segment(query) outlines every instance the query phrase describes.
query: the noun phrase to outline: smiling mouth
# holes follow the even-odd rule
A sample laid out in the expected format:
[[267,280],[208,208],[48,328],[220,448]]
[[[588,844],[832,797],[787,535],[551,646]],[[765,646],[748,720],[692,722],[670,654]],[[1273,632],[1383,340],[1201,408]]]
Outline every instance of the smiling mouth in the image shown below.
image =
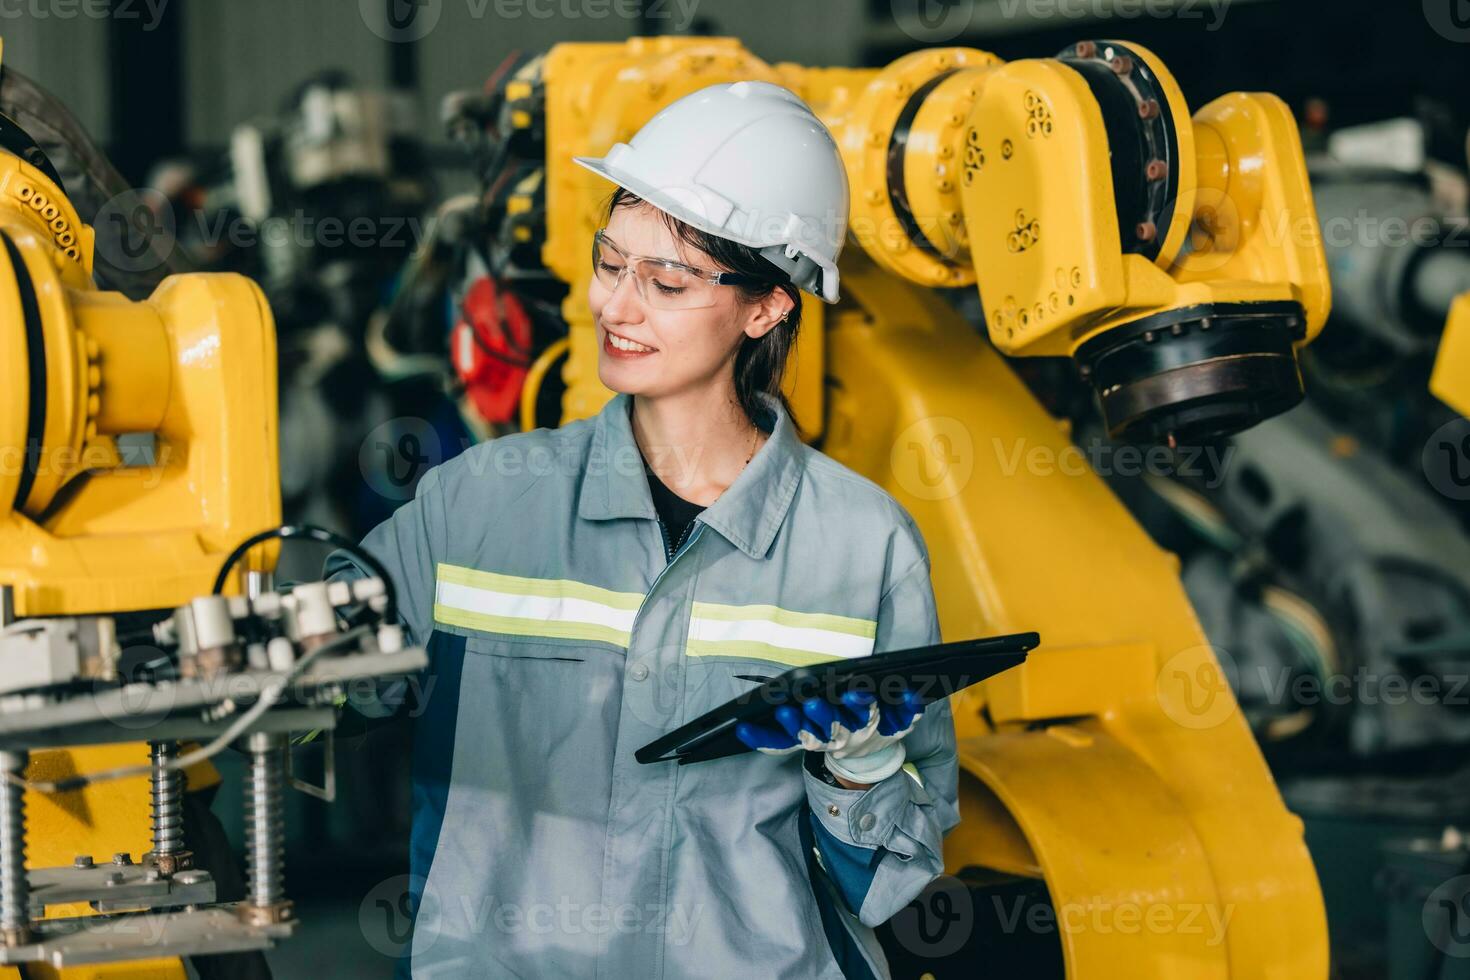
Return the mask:
[[640,344],[604,328],[607,336],[609,345],[618,350],[634,353],[646,353],[657,352],[656,348]]

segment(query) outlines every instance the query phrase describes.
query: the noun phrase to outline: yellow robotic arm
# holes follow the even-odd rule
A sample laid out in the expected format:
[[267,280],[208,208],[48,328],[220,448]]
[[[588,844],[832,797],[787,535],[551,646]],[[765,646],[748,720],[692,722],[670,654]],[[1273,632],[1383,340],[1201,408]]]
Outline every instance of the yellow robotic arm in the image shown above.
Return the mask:
[[[1140,46],[1113,41],[1082,41],[1053,58],[1005,63],[972,48],[919,51],[888,65],[864,86],[853,110],[836,119],[853,184],[853,238],[884,269],[915,282],[936,287],[978,284],[990,338],[1007,355],[1071,355],[1094,386],[1111,435],[1142,441],[1186,441],[1238,431],[1295,404],[1303,394],[1294,351],[1320,332],[1330,304],[1327,274],[1297,132],[1287,108],[1272,95],[1232,93],[1191,116],[1177,84],[1158,58]],[[826,103],[835,93],[818,72],[807,93]]]
[[[0,585],[12,586],[17,616],[99,613],[172,607],[208,590],[225,554],[243,537],[280,522],[274,325],[260,289],[242,276],[201,274],[170,277],[143,303],[96,289],[92,282],[93,230],[81,221],[44,157],[18,128],[6,120],[0,163],[0,450]],[[115,436],[152,436],[151,456],[135,464],[120,455]]]

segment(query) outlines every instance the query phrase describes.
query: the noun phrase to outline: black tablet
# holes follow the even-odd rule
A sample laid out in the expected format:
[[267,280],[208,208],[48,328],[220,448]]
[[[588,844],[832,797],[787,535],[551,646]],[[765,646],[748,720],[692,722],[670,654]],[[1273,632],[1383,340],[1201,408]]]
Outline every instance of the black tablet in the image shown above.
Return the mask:
[[817,694],[834,702],[843,694],[856,689],[872,693],[880,700],[895,705],[905,688],[915,691],[927,705],[1024,662],[1030,650],[1039,645],[1039,634],[1030,632],[958,641],[793,669],[772,678],[637,750],[634,758],[642,764],[670,761],[686,764],[727,757],[752,750],[737,738],[734,731],[739,723],[748,722],[781,729],[774,712],[782,705],[799,703]]

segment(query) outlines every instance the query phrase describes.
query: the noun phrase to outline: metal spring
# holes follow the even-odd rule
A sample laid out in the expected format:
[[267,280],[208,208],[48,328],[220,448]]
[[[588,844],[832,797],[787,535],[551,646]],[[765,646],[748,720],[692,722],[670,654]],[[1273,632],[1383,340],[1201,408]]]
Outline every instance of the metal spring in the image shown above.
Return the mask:
[[[9,931],[25,930],[29,923],[28,883],[25,867],[26,840],[25,835],[24,788],[8,780],[0,781],[0,928]],[[0,770],[18,775],[24,771],[27,761],[26,752],[0,752]]]
[[251,736],[249,769],[246,775],[245,798],[246,808],[247,902],[258,907],[273,905],[284,900],[283,764],[280,743],[274,736]]
[[184,787],[184,776],[180,770],[164,768],[178,755],[177,742],[153,742],[150,747],[154,769],[151,778],[151,808],[152,852],[156,855],[176,854],[184,849],[182,810],[182,799]]

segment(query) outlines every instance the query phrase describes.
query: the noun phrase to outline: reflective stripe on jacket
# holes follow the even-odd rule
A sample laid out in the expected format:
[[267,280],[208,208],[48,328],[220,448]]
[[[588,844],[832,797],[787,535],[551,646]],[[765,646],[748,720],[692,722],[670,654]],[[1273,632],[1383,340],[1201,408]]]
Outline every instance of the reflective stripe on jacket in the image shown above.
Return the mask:
[[[842,978],[815,897],[838,894],[826,881],[812,882],[799,823],[812,817],[836,842],[869,850],[877,860],[860,908],[838,910],[876,977],[889,975],[870,927],[894,915],[942,871],[941,836],[958,821],[955,737],[948,703],[931,706],[905,741],[910,767],[864,792],[833,788],[803,769],[801,755],[746,754],[691,766],[637,764],[634,750],[786,668],[939,642],[927,551],[912,518],[881,488],[800,441],[783,406],[768,398],[772,435],[732,485],[702,513],[674,559],[668,560],[630,420],[631,396],[618,394],[595,417],[486,442],[425,474],[413,499],[363,541],[393,574],[411,639],[431,650],[430,679],[416,717],[412,859],[417,914],[410,959],[415,977]],[[329,575],[361,574],[340,551],[329,559]]]

